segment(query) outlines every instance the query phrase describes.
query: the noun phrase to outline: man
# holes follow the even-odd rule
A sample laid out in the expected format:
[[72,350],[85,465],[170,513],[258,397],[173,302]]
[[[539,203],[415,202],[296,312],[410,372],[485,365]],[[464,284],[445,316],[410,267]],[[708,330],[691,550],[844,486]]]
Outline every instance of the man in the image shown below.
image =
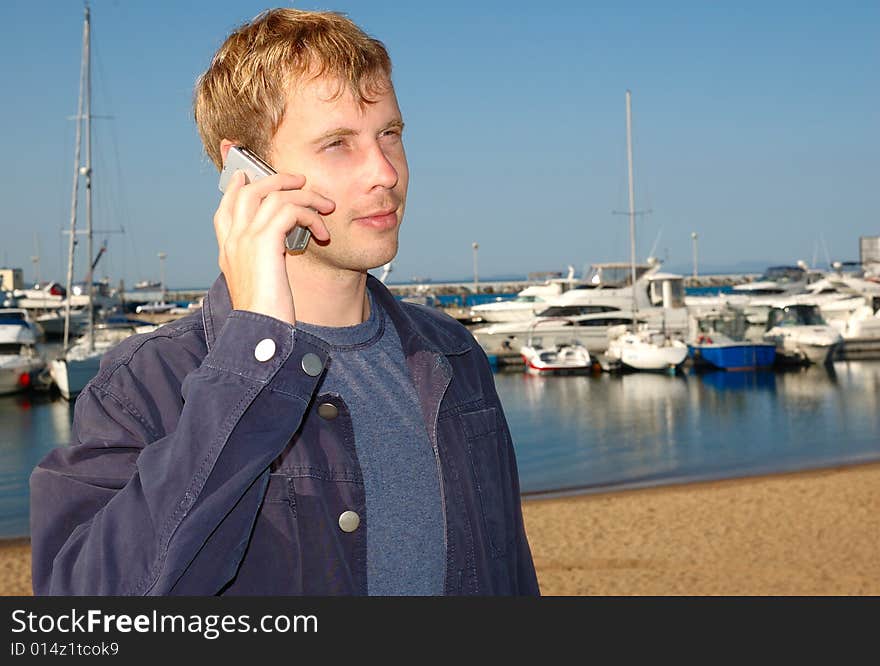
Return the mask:
[[[31,477],[33,578],[36,594],[369,594],[373,595],[538,594],[538,585],[522,521],[514,450],[485,355],[466,329],[441,313],[398,301],[366,271],[389,262],[396,253],[409,172],[402,142],[403,123],[390,77],[391,65],[385,48],[340,14],[280,9],[265,12],[229,36],[196,86],[195,118],[207,152],[219,169],[231,145],[247,146],[279,173],[251,183],[239,172],[228,184],[214,218],[222,274],[205,298],[202,311],[125,342],[104,358],[100,372],[77,399],[72,446],[50,452]],[[284,237],[297,226],[309,228],[313,237],[302,255],[285,252]]]

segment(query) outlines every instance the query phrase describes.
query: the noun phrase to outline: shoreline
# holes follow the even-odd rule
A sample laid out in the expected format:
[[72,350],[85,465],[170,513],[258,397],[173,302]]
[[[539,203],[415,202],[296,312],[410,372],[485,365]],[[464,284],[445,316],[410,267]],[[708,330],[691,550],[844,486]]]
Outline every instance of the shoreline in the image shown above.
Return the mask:
[[[525,524],[543,596],[648,596],[880,595],[880,462],[860,464],[787,473],[549,498],[524,498],[522,504]],[[31,595],[30,538],[22,537],[0,540],[0,595]]]

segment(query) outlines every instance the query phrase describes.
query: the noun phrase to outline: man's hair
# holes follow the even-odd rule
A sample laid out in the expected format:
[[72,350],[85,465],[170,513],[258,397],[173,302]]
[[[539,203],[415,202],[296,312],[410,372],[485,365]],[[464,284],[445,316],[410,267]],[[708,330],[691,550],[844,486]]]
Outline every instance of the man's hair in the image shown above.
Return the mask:
[[236,141],[264,157],[268,154],[271,142],[283,118],[288,94],[293,85],[325,76],[338,82],[337,98],[348,89],[361,104],[370,104],[390,84],[391,62],[383,43],[368,36],[348,18],[340,13],[304,11],[290,8],[280,8],[265,11],[233,32],[216,53],[208,69],[197,81],[194,99],[194,117],[206,151],[219,170],[223,167],[220,146],[222,138]]

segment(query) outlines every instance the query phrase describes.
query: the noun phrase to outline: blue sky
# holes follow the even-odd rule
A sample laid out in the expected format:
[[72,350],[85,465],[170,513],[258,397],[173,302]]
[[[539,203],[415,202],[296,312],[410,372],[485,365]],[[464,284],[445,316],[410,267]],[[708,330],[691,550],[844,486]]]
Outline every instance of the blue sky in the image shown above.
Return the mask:
[[[859,235],[880,235],[880,2],[478,2],[407,3],[373,0],[295,4],[300,8],[341,10],[386,44],[394,61],[394,79],[407,127],[405,139],[412,174],[408,205],[391,281],[472,277],[472,242],[477,241],[480,278],[583,267],[593,262],[629,259],[628,217],[611,213],[627,209],[625,90],[632,89],[636,207],[653,211],[637,221],[638,257],[652,253],[683,273],[692,270],[692,232],[697,231],[700,272],[766,264],[857,259]],[[96,272],[127,283],[159,276],[158,252],[166,252],[166,281],[172,287],[207,287],[218,272],[211,217],[219,199],[216,172],[203,153],[191,115],[192,85],[228,32],[270,5],[249,1],[93,0],[94,102],[94,119],[95,229],[125,229],[123,234],[96,235],[96,249],[105,238],[109,247]],[[76,0],[11,1],[0,9],[7,30],[0,45],[3,103],[0,108],[7,169],[0,188],[4,244],[1,264],[22,267],[28,282],[34,279],[35,243],[39,243],[41,277],[64,279],[67,243],[60,232],[69,225],[76,104],[84,4]],[[78,251],[77,277],[85,275],[85,250]]]

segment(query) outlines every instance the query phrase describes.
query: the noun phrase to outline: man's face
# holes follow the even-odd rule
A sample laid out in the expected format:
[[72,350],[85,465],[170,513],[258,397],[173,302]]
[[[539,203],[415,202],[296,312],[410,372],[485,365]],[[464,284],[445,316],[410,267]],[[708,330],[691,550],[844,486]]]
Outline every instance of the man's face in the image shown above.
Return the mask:
[[403,121],[390,81],[375,103],[361,106],[348,88],[334,100],[338,88],[335,80],[317,79],[292,86],[288,99],[285,114],[273,140],[269,161],[277,171],[305,175],[305,188],[335,201],[335,211],[323,218],[330,234],[330,242],[320,244],[313,236],[306,252],[311,259],[337,269],[364,271],[388,263],[397,253],[399,227],[402,221],[408,182],[408,168],[402,140]]

